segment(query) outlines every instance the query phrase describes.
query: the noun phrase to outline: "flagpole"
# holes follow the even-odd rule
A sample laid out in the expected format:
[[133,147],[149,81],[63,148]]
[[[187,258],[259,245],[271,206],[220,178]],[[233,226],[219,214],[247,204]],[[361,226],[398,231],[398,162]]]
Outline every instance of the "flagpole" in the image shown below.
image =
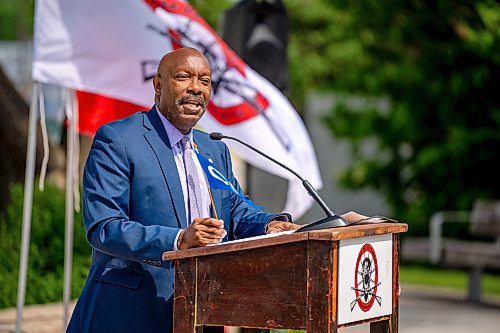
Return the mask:
[[37,101],[39,104],[39,83],[35,81],[33,84],[32,98],[29,112],[28,135],[26,158],[25,181],[24,187],[23,206],[22,232],[21,247],[18,282],[17,305],[16,333],[21,333],[22,329],[22,319],[25,299],[29,251],[33,199],[36,153],[37,129],[36,125],[38,114]]
[[65,215],[65,246],[64,269],[64,285],[63,296],[64,318],[64,330],[65,332],[69,321],[69,303],[71,299],[71,282],[72,270],[73,248],[74,216],[74,197],[73,193],[74,171],[75,119],[74,96],[73,91],[68,89],[66,99],[66,112],[68,121],[67,142],[66,175],[66,192]]

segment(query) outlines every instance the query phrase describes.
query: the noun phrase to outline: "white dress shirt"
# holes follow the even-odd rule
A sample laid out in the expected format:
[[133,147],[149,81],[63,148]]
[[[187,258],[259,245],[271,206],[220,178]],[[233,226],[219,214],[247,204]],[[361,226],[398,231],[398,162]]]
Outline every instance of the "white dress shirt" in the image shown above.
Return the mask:
[[[183,157],[183,152],[180,140],[186,135],[193,143],[193,134],[192,130],[184,135],[155,107],[155,109],[162,121],[171,145],[180,180],[183,193],[186,215],[186,219],[189,225],[192,221],[189,221],[189,213],[187,183]],[[196,167],[200,184],[202,215],[204,217],[211,217],[210,208],[211,210],[211,202],[208,184],[206,176],[197,158],[194,158],[194,162]],[[179,234],[179,232],[174,243],[174,249],[177,250],[177,241]],[[197,146],[193,144],[193,147]]]

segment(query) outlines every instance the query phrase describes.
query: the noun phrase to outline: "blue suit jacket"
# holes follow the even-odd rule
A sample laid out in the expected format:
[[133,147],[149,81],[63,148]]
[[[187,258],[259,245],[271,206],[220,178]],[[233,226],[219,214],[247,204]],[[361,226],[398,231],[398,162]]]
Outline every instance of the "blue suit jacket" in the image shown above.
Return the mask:
[[[173,250],[175,237],[180,229],[187,227],[186,215],[183,194],[178,173],[167,134],[157,112],[141,112],[101,127],[96,134],[84,171],[83,192],[84,224],[88,240],[92,247],[92,264],[88,278],[78,301],[67,332],[168,332],[172,322],[174,272],[171,262],[163,262],[161,258],[163,252]],[[266,223],[276,216],[253,209],[231,192],[222,190],[213,190],[214,205],[220,219],[224,219],[224,224],[229,237],[242,238],[263,234]],[[206,133],[194,130],[194,139],[201,154],[208,159],[239,189],[239,185],[233,175],[229,152],[225,144],[219,141],[212,141]]]

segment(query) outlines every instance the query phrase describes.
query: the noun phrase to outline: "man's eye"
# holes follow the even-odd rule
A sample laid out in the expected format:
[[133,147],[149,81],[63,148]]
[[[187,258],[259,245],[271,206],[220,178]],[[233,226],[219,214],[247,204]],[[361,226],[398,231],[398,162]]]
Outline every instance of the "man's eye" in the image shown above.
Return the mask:
[[210,85],[211,80],[208,78],[204,78],[200,79],[201,82],[208,85],[209,83]]

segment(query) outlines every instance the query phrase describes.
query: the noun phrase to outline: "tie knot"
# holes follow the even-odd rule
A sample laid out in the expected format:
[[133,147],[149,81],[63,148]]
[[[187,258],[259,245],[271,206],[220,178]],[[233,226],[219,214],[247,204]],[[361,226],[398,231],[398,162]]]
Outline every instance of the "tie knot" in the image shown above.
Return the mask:
[[181,145],[183,149],[184,150],[188,149],[192,149],[192,144],[189,138],[187,137],[183,137],[181,140]]

